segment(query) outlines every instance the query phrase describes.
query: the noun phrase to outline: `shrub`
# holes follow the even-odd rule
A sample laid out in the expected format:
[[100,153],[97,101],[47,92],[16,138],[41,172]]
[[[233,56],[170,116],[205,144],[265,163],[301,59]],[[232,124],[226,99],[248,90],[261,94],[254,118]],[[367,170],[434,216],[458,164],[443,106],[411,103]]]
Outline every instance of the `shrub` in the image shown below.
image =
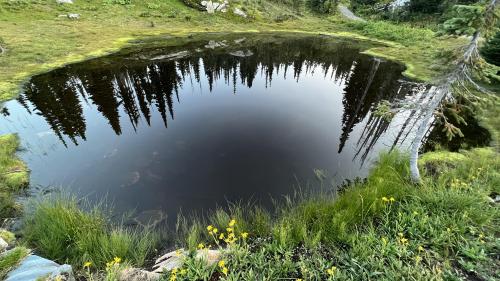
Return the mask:
[[500,66],[500,32],[496,32],[496,34],[491,38],[488,41],[480,50],[481,54],[487,62],[495,65]]
[[338,1],[336,0],[307,0],[307,6],[313,11],[319,13],[324,13],[322,14],[330,13],[334,11],[337,5]]
[[75,197],[58,196],[42,199],[34,203],[32,207],[32,213],[26,215],[24,222],[25,224],[24,235],[27,242],[38,250],[39,254],[62,263],[69,263],[76,266],[82,266],[84,262],[90,262],[98,268],[105,268],[106,263],[116,256],[135,266],[142,266],[147,258],[154,250],[158,242],[158,236],[149,230],[135,229],[127,229],[122,224],[116,225],[111,224],[105,212],[98,206],[91,208],[87,205],[80,207]]

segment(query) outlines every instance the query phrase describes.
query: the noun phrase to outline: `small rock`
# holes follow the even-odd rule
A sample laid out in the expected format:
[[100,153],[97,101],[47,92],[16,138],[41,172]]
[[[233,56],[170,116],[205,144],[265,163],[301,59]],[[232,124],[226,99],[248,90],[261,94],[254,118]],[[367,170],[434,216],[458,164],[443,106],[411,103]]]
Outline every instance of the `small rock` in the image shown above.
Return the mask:
[[233,41],[237,44],[240,44],[246,40],[246,38],[241,38],[240,39],[236,39]]
[[67,17],[72,20],[76,20],[80,18],[80,14],[73,13],[69,13],[68,15],[67,13]]
[[155,281],[160,279],[160,275],[159,273],[151,272],[136,268],[127,268],[122,271],[121,271],[119,276],[118,281]]
[[[155,273],[167,272],[173,269],[182,267],[184,263],[184,259],[188,256],[188,251],[182,249],[170,252],[161,257],[157,259],[153,268]],[[195,255],[196,259],[204,261],[208,265],[212,265],[216,263],[220,260],[221,256],[221,251],[217,250],[203,249],[197,251]]]
[[56,0],[57,4],[73,4],[73,0]]
[[184,57],[190,54],[189,53],[188,51],[183,51],[179,52],[170,54],[157,56],[150,59],[151,60],[157,60],[172,59],[176,59]]
[[8,247],[9,246],[7,242],[2,238],[0,238],[0,253],[3,253]]
[[204,46],[206,47],[204,48],[214,49],[220,47],[226,47],[227,45],[224,41],[220,42],[215,42],[217,41],[210,40],[208,44]]
[[242,10],[238,8],[234,8],[233,13],[244,18],[248,17],[247,16],[247,14]]

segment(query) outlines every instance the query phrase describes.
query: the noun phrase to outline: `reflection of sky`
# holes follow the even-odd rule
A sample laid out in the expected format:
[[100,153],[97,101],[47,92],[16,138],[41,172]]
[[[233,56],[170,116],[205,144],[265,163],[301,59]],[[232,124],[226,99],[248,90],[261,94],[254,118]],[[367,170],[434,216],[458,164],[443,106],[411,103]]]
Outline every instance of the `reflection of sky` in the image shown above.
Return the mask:
[[[337,182],[366,175],[371,162],[381,149],[388,149],[397,133],[396,129],[391,129],[380,137],[362,168],[359,158],[352,160],[358,149],[357,143],[369,116],[355,126],[342,152],[337,154],[342,126],[344,82],[334,82],[320,70],[302,74],[298,83],[291,77],[285,80],[282,75],[276,75],[271,86],[266,88],[265,77],[257,75],[252,88],[237,84],[237,94],[233,95],[233,85],[226,85],[223,79],[216,80],[211,93],[203,72],[200,85],[186,81],[179,93],[180,103],[174,98],[175,120],[169,120],[166,130],[159,113],[153,108],[150,127],[143,119],[135,132],[122,106],[120,110],[122,135],[118,137],[107,122],[91,103],[82,102],[87,128],[85,141],[79,141],[78,147],[67,141],[68,147],[64,147],[41,116],[27,114],[26,110],[15,101],[6,104],[11,116],[0,119],[0,133],[18,132],[25,150],[21,155],[32,171],[32,184],[69,186],[83,195],[97,196],[110,195],[118,209],[135,208],[141,210],[161,208],[171,214],[180,209],[212,208],[217,204],[224,204],[225,200],[252,199],[267,201],[270,195],[276,198],[292,192],[294,185],[312,180],[314,168],[324,169],[334,176]],[[392,124],[405,123],[407,112],[393,118]]]

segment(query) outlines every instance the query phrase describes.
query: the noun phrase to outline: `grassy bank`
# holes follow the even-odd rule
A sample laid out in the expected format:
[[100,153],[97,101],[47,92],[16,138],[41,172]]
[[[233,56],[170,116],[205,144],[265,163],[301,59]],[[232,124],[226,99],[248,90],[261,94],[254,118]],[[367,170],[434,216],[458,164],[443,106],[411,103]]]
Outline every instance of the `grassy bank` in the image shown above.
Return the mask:
[[[0,58],[0,101],[15,97],[22,82],[32,75],[70,63],[113,52],[130,43],[134,39],[165,34],[184,36],[195,32],[239,32],[282,31],[319,33],[382,41],[386,43],[386,47],[380,47],[367,52],[399,61],[407,65],[406,75],[421,80],[429,80],[443,71],[443,63],[437,61],[441,53],[450,51],[462,44],[463,40],[451,38],[445,39],[436,37],[432,31],[425,29],[417,29],[383,22],[375,23],[352,23],[342,20],[339,16],[323,17],[311,15],[306,11],[297,12],[284,5],[263,1],[247,9],[251,17],[246,19],[230,14],[219,14],[211,16],[185,6],[179,0],[167,1],[123,1],[123,5],[118,1],[77,1],[71,5],[59,5],[54,1],[5,1],[0,3],[0,43],[7,50]],[[79,20],[71,20],[64,16],[69,13],[81,14]],[[242,1],[232,1],[239,6]],[[407,41],[411,37],[413,42]]]
[[[223,265],[204,266],[191,257],[183,269],[167,274],[166,281],[170,278],[178,280],[208,280],[211,276],[217,280],[436,280],[493,280],[498,276],[499,226],[499,204],[492,203],[488,196],[500,193],[499,161],[496,152],[486,147],[462,153],[435,152],[423,156],[422,167],[426,174],[423,186],[417,187],[410,183],[406,157],[398,154],[384,155],[365,182],[350,186],[337,199],[324,195],[317,197],[290,200],[273,215],[249,213],[239,207],[228,213],[220,211],[203,223],[193,224],[185,244],[201,243],[205,245],[232,244],[225,252]],[[227,243],[208,233],[204,227],[209,224],[218,229],[227,237],[229,233],[236,233],[237,241]],[[229,232],[225,231],[229,218],[235,218],[236,223]],[[249,232],[249,238],[243,239],[241,233]],[[193,233],[199,233],[196,239]]]
[[23,162],[17,158],[15,154],[19,145],[19,141],[16,135],[7,135],[3,136],[0,136],[0,217],[2,220],[13,216],[19,208],[16,204],[13,199],[14,194],[19,191],[28,184],[29,178],[29,174],[27,168]]

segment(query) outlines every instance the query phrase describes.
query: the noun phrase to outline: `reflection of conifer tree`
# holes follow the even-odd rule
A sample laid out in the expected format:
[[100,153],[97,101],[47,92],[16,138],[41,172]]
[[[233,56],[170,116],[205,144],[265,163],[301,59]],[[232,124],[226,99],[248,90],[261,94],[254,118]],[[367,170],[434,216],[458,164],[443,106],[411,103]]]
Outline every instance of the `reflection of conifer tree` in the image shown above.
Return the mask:
[[[232,87],[235,94],[238,82],[251,88],[258,73],[265,79],[266,85],[270,85],[274,76],[283,74],[284,78],[292,66],[293,77],[298,81],[302,75],[322,71],[325,78],[331,70],[331,76],[336,83],[345,83],[343,125],[339,152],[341,151],[354,127],[369,114],[375,104],[384,99],[391,99],[398,95],[400,69],[393,66],[384,64],[352,51],[352,47],[347,44],[333,44],[328,40],[317,38],[269,41],[244,47],[243,50],[251,52],[250,56],[229,55],[227,50],[217,49],[198,50],[183,58],[160,61],[142,61],[126,62],[126,68],[121,63],[101,64],[97,69],[87,70],[85,64],[81,67],[69,67],[60,75],[46,74],[33,79],[30,88],[18,100],[29,110],[28,100],[34,107],[44,117],[61,139],[65,134],[75,142],[77,137],[85,138],[85,125],[82,108],[79,100],[90,100],[107,120],[116,134],[121,134],[120,113],[121,108],[126,114],[133,127],[137,129],[140,118],[144,117],[148,125],[151,125],[152,110],[158,110],[166,127],[168,115],[174,119],[173,96],[174,92],[179,102],[178,90],[182,87],[188,75],[192,82],[192,75],[201,88],[201,75],[205,75],[211,92],[215,83],[220,80]],[[371,148],[387,127],[381,120],[370,116],[357,146]]]
[[[354,127],[354,125],[361,121],[370,109],[371,103],[364,99],[370,98],[368,94],[374,80],[374,78],[380,64],[380,60],[376,59],[369,63],[362,61],[357,63],[353,71],[351,78],[347,83],[343,100],[344,107],[343,124],[338,153],[341,152],[348,138]],[[366,73],[368,73],[368,77],[366,77]]]
[[34,78],[27,88],[23,98],[21,100],[25,99],[30,100],[35,110],[41,113],[51,128],[65,145],[63,136],[67,136],[74,144],[77,144],[77,138],[85,139],[86,124],[83,115],[83,110],[78,97],[74,88],[72,88],[70,83],[51,83],[64,75],[64,81],[68,81],[69,77],[56,71],[42,77]]
[[90,94],[89,99],[97,106],[97,110],[107,119],[113,130],[117,135],[121,134],[120,118],[119,111],[119,104],[114,93],[114,88],[112,82],[109,78],[113,76],[111,71],[104,71],[102,72],[91,72],[83,74],[82,75],[83,86],[86,92]]

